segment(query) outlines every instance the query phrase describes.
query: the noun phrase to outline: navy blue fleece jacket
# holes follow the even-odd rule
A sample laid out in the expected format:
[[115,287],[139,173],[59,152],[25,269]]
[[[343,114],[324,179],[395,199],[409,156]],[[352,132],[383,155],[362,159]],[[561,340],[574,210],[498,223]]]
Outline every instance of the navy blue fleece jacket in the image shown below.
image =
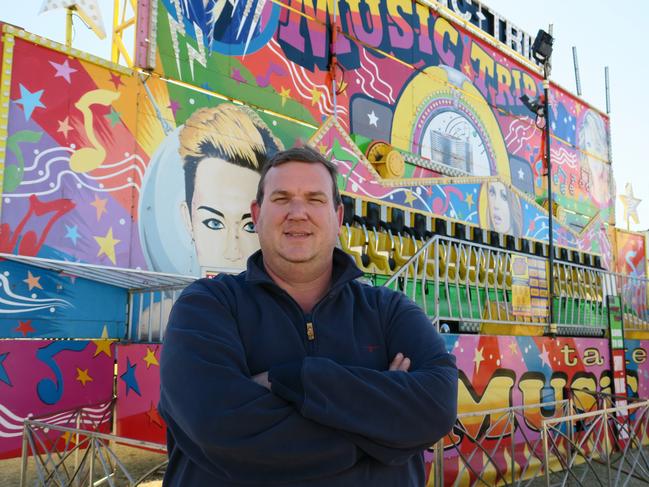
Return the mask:
[[[355,281],[362,274],[347,255],[335,249],[331,291],[308,314],[266,274],[260,251],[249,258],[247,271],[237,276],[222,275],[210,280],[202,278],[187,288],[173,307],[165,336],[161,362],[161,395],[159,410],[168,427],[169,462],[164,486],[249,486],[253,485],[314,486],[424,486],[423,450],[445,435],[455,422],[457,405],[457,372],[454,357],[446,352],[444,343],[424,313],[402,294]],[[388,371],[389,363],[399,351],[411,359],[410,371]],[[269,370],[271,392],[256,383],[250,377]]]

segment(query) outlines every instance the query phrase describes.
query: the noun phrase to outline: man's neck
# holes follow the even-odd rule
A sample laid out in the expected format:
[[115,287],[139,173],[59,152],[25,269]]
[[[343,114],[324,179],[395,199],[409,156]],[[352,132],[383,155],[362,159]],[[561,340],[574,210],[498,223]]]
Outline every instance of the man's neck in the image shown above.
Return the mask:
[[277,285],[288,293],[300,306],[304,312],[309,313],[331,287],[332,271],[332,266],[331,264],[322,269],[306,269],[304,264],[296,264],[290,267],[290,271],[285,274],[276,273],[271,267],[264,263],[265,270]]

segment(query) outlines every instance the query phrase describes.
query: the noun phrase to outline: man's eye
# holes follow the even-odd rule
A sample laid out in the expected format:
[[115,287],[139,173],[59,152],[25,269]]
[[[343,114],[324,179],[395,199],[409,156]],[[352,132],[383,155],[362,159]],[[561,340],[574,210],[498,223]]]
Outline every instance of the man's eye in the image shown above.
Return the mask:
[[215,218],[209,218],[202,221],[202,223],[207,227],[212,230],[220,230],[224,228],[224,224],[219,220]]
[[256,233],[256,230],[253,222],[249,222],[245,224],[244,223],[243,230],[249,233]]

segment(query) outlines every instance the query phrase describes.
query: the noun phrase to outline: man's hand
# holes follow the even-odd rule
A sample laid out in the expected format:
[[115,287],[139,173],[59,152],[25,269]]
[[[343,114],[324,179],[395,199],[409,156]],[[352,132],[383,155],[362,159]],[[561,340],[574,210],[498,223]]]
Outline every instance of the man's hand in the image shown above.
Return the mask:
[[260,373],[252,377],[252,380],[269,390],[272,388],[268,379],[268,371],[264,372]]
[[406,357],[401,353],[397,353],[390,365],[388,371],[403,371],[407,372],[411,364],[410,359]]

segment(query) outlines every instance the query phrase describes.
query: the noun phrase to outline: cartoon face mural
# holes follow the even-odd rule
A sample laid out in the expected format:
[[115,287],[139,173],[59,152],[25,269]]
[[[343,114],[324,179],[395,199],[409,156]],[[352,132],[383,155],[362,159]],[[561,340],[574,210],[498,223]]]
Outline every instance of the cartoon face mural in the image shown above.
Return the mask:
[[481,226],[505,234],[516,236],[522,236],[523,215],[520,201],[517,195],[504,184],[499,181],[490,181],[482,184],[480,191]]
[[610,164],[608,162],[608,139],[605,125],[601,117],[591,110],[587,110],[582,118],[578,133],[578,140],[580,151],[579,157],[581,168],[589,173],[589,186],[588,191],[592,200],[598,208],[603,208],[608,206],[614,197],[612,192]]

